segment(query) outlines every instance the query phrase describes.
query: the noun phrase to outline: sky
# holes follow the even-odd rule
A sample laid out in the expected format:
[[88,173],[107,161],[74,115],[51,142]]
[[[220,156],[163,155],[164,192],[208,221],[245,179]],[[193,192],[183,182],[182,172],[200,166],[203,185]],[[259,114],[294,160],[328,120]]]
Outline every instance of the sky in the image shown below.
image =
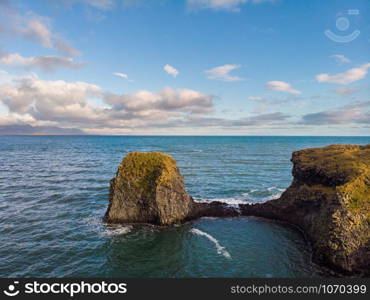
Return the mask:
[[97,0],[0,0],[0,126],[15,125],[48,126],[79,129],[89,134],[134,135],[370,135],[370,1],[365,0]]

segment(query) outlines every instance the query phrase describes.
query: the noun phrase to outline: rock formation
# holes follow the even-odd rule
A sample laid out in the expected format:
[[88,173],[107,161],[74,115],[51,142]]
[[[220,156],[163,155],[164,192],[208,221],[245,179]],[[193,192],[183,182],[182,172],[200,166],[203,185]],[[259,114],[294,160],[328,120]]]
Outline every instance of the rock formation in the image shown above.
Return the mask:
[[157,152],[145,153],[134,152],[127,155],[120,164],[115,178],[110,181],[110,203],[105,216],[106,221],[112,223],[147,223],[159,225],[170,225],[184,221],[190,213],[194,203],[192,199],[185,191],[183,179],[177,167],[174,159],[169,155]]
[[307,149],[295,152],[292,157],[293,167],[293,182],[280,198],[260,204],[245,204],[235,208],[219,202],[205,203],[195,203],[185,190],[183,181],[175,162],[170,155],[159,153],[130,153],[119,166],[116,177],[111,180],[110,195],[110,203],[105,218],[108,223],[148,223],[160,225],[170,225],[206,216],[222,217],[247,216],[255,216],[284,221],[299,226],[311,242],[315,261],[342,272],[353,274],[370,275],[370,146],[342,145],[334,145],[329,147]]
[[370,145],[365,146],[345,145],[335,145],[327,147],[307,149],[295,152],[292,157],[294,178],[292,184],[282,195],[280,199],[272,200],[262,204],[248,205],[241,205],[242,215],[253,215],[285,221],[299,226],[304,231],[311,242],[314,253],[313,257],[315,261],[339,271],[349,273],[370,274]]

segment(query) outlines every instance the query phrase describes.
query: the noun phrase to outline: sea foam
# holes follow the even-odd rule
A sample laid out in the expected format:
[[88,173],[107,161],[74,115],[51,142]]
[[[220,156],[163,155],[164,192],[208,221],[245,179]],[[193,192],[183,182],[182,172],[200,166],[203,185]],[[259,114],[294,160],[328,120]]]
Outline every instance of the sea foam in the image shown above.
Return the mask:
[[253,190],[246,192],[234,197],[224,198],[194,198],[194,201],[200,203],[210,203],[214,201],[221,202],[233,207],[238,208],[238,204],[249,204],[260,203],[279,198],[285,189],[274,187],[270,187],[263,191]]
[[107,236],[113,236],[122,235],[126,234],[130,232],[132,228],[132,226],[116,226],[114,227],[108,227],[104,230],[103,234]]
[[209,234],[198,229],[194,228],[193,227],[190,231],[194,234],[206,237],[208,239],[212,242],[213,242],[217,250],[217,253],[227,258],[231,258],[231,256],[228,251],[224,247],[220,245],[218,240]]

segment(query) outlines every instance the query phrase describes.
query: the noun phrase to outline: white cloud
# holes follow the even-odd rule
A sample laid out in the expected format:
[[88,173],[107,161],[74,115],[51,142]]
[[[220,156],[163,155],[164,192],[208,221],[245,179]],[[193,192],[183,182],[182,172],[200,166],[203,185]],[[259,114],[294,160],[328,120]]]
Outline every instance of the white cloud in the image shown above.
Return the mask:
[[0,70],[0,85],[8,84],[12,82],[13,78],[13,76],[12,76],[7,72],[3,70]]
[[171,66],[172,65],[166,64],[163,68],[163,70],[174,77],[175,77],[179,74],[178,70]]
[[270,81],[266,83],[266,89],[276,91],[288,93],[294,95],[298,95],[302,93],[302,92],[293,88],[289,83],[282,81]]
[[144,115],[154,111],[162,110],[163,111],[171,111],[197,113],[208,113],[212,111],[213,107],[213,97],[195,90],[183,89],[175,90],[171,88],[166,88],[157,93],[144,90],[131,94],[118,95],[114,94],[107,94],[105,101],[110,104],[117,110],[124,110],[127,112],[137,113]]
[[[68,82],[60,80],[52,81],[42,80],[36,77],[25,77],[21,78],[15,78],[10,82],[0,85],[0,102],[8,108],[10,115],[28,119],[30,125],[41,125],[40,123],[62,127],[77,127],[81,129],[106,128],[137,128],[165,126],[165,124],[174,123],[191,115],[201,115],[210,113],[213,109],[213,96],[192,90],[184,89],[175,90],[170,88],[166,88],[158,92],[145,91],[145,90],[130,94],[119,95],[102,91],[99,86],[83,82]],[[96,105],[94,99],[99,99],[103,105]]]
[[43,47],[55,49],[68,56],[74,56],[79,54],[79,51],[74,48],[59,35],[51,30],[51,21],[49,18],[40,16],[31,12],[25,14],[21,14],[14,9],[9,2],[6,6],[5,4],[0,11],[0,34],[7,35],[12,38],[17,37],[21,37],[39,44],[43,46]]
[[96,115],[95,108],[87,101],[88,97],[97,97],[102,93],[98,86],[82,82],[66,82],[61,80],[55,81],[46,81],[33,77],[25,77],[12,80],[13,84],[0,86],[0,100],[8,107],[10,112],[25,115],[29,115],[36,119],[46,121],[74,120],[82,118],[91,118]]
[[204,127],[220,127],[229,128],[233,127],[240,128],[269,125],[276,125],[286,123],[286,120],[291,116],[278,112],[274,112],[276,113],[261,114],[250,116],[248,116],[236,119],[231,119],[217,118],[197,116],[191,117],[186,120],[180,122],[179,126],[189,126]]
[[350,96],[359,91],[359,88],[343,87],[342,88],[338,88],[334,90],[335,93],[343,96]]
[[61,67],[71,69],[78,69],[84,66],[84,63],[74,62],[73,58],[60,56],[44,56],[28,57],[24,57],[17,53],[13,53],[3,54],[0,53],[0,63],[9,66],[18,66],[26,68],[37,68],[41,69],[45,71],[54,71],[56,68]]
[[370,124],[370,113],[369,109],[370,105],[370,101],[358,101],[340,107],[336,109],[332,110],[328,110],[315,113],[311,113],[303,115],[302,120],[298,123],[306,125],[329,125],[342,124],[347,126],[351,124]]
[[349,63],[352,61],[343,55],[337,54],[334,55],[331,55],[330,57],[335,59],[336,62],[341,65],[344,64]]
[[366,63],[356,68],[353,68],[346,71],[345,72],[333,75],[327,74],[325,73],[317,75],[316,78],[317,81],[323,83],[332,83],[346,85],[362,79],[368,74],[368,70],[370,67],[370,63]]
[[232,65],[228,64],[230,65],[225,65],[213,68],[209,70],[205,71],[207,75],[208,79],[225,81],[227,82],[231,82],[240,81],[244,79],[237,76],[234,76],[230,75],[230,72],[241,67],[240,65]]
[[52,48],[53,45],[51,36],[52,36],[51,32],[49,30],[46,26],[46,25],[42,23],[42,20],[34,17],[27,21],[26,22],[25,26],[21,26],[17,29],[19,33],[29,38],[30,39],[36,40],[41,43],[44,47]]
[[116,72],[114,73],[113,74],[113,75],[121,78],[128,79],[128,75],[124,73]]
[[46,19],[38,16],[34,16],[30,18],[24,17],[22,21],[17,24],[13,29],[15,34],[17,34],[23,37],[38,43],[47,48],[53,48],[67,55],[72,56],[76,55],[80,52],[71,46],[61,38],[58,34],[54,33],[43,23],[43,19]]
[[248,100],[257,102],[261,102],[265,100],[263,97],[255,96],[252,96],[248,97]]
[[370,111],[361,109],[352,109],[348,110],[326,111],[304,115],[302,119],[302,123],[308,125],[322,125],[345,124],[357,123],[364,124],[370,124]]
[[223,10],[235,12],[240,12],[240,7],[242,4],[249,3],[251,3],[274,2],[276,0],[187,0],[187,6],[190,10],[195,11],[203,9]]

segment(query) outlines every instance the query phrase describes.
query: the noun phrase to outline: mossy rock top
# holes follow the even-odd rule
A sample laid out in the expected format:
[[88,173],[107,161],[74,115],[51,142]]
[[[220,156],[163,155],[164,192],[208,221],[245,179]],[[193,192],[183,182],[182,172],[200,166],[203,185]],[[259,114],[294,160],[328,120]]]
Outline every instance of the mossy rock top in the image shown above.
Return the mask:
[[174,159],[170,155],[158,152],[131,152],[122,161],[118,167],[116,177],[111,180],[110,185],[110,203],[105,217],[106,221],[113,223],[146,223],[160,225],[169,225],[183,222],[188,216],[193,206],[193,200],[186,192],[183,179]]
[[125,157],[118,168],[116,179],[123,178],[126,180],[135,179],[135,182],[145,189],[150,189],[159,184],[165,185],[169,183],[171,179],[178,175],[178,171],[175,160],[170,155],[159,152],[132,152]]
[[293,174],[295,178],[310,185],[319,184],[329,186],[339,186],[345,184],[354,180],[360,176],[364,176],[365,181],[370,180],[370,144],[365,146],[351,145],[333,145],[321,148],[310,148],[294,152],[292,158],[292,162],[294,163]]

